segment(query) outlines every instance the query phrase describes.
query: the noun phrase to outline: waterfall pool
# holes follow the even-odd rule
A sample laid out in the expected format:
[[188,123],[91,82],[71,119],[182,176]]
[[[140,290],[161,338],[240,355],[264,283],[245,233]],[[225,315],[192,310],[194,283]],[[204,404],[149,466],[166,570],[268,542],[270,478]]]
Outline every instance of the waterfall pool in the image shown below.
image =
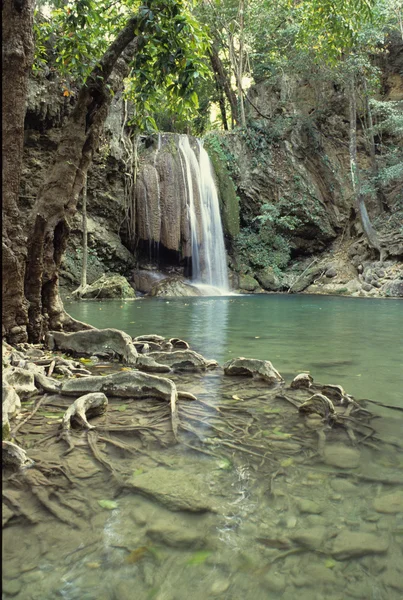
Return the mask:
[[[200,600],[401,600],[403,589],[403,412],[380,408],[370,427],[347,418],[345,427],[311,426],[291,404],[261,381],[223,376],[220,372],[173,374],[177,387],[195,393],[199,402],[179,401],[179,414],[182,426],[179,444],[172,444],[169,405],[159,401],[110,398],[107,414],[93,420],[96,430],[74,432],[76,447],[67,455],[64,443],[56,439],[59,418],[72,399],[54,395],[20,431],[27,453],[47,468],[39,481],[28,470],[22,486],[2,481],[8,506],[19,507],[20,517],[9,520],[3,530],[3,598],[22,600]],[[116,301],[64,303],[71,316],[98,326],[120,328],[133,336],[151,333],[184,339],[205,356],[223,362],[232,357],[244,356],[271,360],[288,384],[296,373],[309,370],[316,381],[342,385],[348,393],[402,408],[403,304],[398,300],[374,300],[311,296],[264,295]],[[93,366],[97,375],[126,367],[111,362]]]

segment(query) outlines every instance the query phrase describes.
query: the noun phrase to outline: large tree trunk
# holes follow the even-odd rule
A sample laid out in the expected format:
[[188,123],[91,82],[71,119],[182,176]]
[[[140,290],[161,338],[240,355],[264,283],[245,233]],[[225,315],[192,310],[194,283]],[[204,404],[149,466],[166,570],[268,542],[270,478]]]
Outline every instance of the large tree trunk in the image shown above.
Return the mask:
[[127,74],[126,62],[118,60],[135,36],[135,27],[137,19],[133,17],[111,45],[80,91],[75,107],[65,126],[56,154],[53,166],[38,195],[32,211],[29,226],[29,240],[27,265],[25,277],[25,294],[29,304],[29,318],[28,329],[29,339],[33,342],[39,342],[48,329],[60,330],[64,328],[74,330],[85,327],[82,323],[77,323],[65,313],[59,294],[58,282],[59,278],[58,272],[69,234],[71,217],[75,214],[78,199],[86,174],[99,143],[100,137],[113,93],[121,86],[123,79]]
[[27,310],[28,306],[24,296],[24,275],[26,255],[26,233],[23,229],[18,204],[22,160],[28,77],[32,64],[34,50],[33,31],[33,18],[34,0],[3,0],[2,5],[2,84],[3,88],[2,95],[3,109],[2,124],[3,194],[3,218],[2,263],[3,275],[2,334],[12,343],[26,341]]
[[369,217],[361,187],[359,168],[357,160],[357,135],[356,131],[357,123],[356,94],[354,74],[350,75],[349,90],[349,111],[350,123],[349,132],[350,142],[349,147],[352,184],[356,205],[362,227],[366,237],[370,246],[378,250],[382,261],[383,256],[378,237],[376,232],[372,225]]

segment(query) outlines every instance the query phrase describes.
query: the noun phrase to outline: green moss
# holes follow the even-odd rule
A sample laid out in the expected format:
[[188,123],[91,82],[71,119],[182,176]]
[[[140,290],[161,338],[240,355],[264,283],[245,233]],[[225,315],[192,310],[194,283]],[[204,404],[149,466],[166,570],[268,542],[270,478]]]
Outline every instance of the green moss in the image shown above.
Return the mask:
[[221,152],[216,148],[217,144],[213,144],[209,138],[205,143],[205,148],[209,155],[213,165],[215,173],[221,210],[223,222],[224,233],[231,238],[236,237],[240,231],[239,208],[239,199],[236,193],[236,188],[227,168]]

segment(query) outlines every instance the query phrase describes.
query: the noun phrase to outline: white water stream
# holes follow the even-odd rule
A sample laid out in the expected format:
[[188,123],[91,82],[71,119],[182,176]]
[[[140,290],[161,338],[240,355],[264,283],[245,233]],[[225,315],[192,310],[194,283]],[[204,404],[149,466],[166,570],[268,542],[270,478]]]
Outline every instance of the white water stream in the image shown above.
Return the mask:
[[229,292],[229,288],[224,240],[217,189],[215,184],[212,165],[201,141],[197,139],[198,149],[198,157],[189,142],[188,136],[182,134],[179,139],[179,148],[181,155],[182,171],[185,185],[191,237],[193,283],[203,287],[206,294],[210,295],[225,294]]

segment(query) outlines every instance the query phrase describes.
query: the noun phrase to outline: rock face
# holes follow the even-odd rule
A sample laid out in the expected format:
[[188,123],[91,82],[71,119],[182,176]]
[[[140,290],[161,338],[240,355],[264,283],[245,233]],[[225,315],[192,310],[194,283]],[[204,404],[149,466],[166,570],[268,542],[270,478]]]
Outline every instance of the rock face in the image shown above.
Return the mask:
[[82,298],[88,298],[90,299],[97,298],[101,299],[106,298],[135,298],[135,291],[129,283],[126,278],[120,275],[102,275],[102,276],[86,288],[86,289],[81,295]]
[[117,355],[125,362],[129,364],[135,364],[137,359],[137,352],[130,337],[125,333],[119,330],[113,329],[95,329],[71,333],[66,333],[53,331],[48,334],[47,339],[47,343],[51,349],[56,348],[65,351],[88,356],[100,354]]
[[225,375],[248,376],[252,377],[255,376],[263,379],[269,383],[280,383],[284,381],[279,372],[275,369],[270,361],[266,361],[255,359],[250,359],[241,357],[230,360],[224,364],[224,371]]

